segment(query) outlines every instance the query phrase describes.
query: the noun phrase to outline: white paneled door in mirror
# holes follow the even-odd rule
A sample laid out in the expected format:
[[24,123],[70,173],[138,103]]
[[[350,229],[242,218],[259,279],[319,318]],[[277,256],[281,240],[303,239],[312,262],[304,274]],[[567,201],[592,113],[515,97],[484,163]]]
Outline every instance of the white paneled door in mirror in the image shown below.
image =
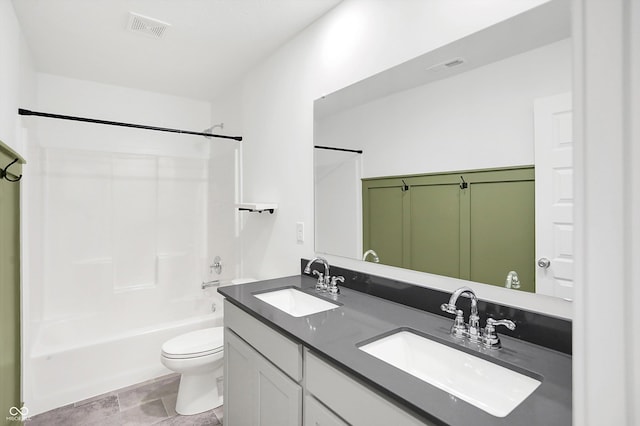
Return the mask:
[[573,155],[572,109],[571,93],[563,94],[537,99],[534,104],[536,192],[536,292],[572,300],[573,296],[573,169],[572,161]]

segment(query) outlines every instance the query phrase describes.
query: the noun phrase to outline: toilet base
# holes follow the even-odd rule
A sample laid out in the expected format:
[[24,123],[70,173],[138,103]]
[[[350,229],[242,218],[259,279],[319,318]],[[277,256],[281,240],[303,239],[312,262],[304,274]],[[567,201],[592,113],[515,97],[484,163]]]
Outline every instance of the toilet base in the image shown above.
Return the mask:
[[219,371],[215,371],[207,374],[196,374],[192,375],[183,373],[181,377],[176,404],[176,412],[181,415],[192,415],[204,412],[223,405],[223,380]]

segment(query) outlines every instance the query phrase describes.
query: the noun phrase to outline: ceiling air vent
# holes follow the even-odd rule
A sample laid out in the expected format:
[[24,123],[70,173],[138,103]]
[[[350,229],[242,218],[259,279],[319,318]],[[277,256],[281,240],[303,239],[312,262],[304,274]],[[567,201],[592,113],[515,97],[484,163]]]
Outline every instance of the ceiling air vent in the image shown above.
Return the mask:
[[131,12],[130,11],[129,23],[128,21],[127,29],[132,32],[149,36],[158,39],[162,38],[170,24],[162,21]]
[[462,58],[455,58],[445,62],[434,65],[428,68],[427,67],[427,71],[435,72],[439,72],[445,69],[447,69],[455,67],[461,65],[465,63],[465,60]]

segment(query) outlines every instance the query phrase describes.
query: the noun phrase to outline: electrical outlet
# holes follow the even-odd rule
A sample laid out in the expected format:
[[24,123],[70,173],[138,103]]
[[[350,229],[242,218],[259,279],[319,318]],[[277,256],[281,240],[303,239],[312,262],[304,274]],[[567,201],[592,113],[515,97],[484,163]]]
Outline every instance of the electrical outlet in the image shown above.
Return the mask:
[[298,243],[303,243],[304,241],[304,223],[302,222],[296,222],[296,238]]

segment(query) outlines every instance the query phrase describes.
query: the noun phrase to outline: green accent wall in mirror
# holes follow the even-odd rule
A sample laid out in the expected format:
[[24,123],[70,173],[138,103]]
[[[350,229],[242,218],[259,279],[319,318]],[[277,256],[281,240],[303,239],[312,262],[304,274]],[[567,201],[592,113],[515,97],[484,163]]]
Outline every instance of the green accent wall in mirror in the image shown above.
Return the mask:
[[519,279],[519,290],[535,292],[535,263],[534,170],[532,166],[511,169],[464,171],[435,174],[374,178],[364,179],[362,185],[363,213],[363,248],[375,250],[382,264],[500,286],[504,286],[509,273],[515,270]]

